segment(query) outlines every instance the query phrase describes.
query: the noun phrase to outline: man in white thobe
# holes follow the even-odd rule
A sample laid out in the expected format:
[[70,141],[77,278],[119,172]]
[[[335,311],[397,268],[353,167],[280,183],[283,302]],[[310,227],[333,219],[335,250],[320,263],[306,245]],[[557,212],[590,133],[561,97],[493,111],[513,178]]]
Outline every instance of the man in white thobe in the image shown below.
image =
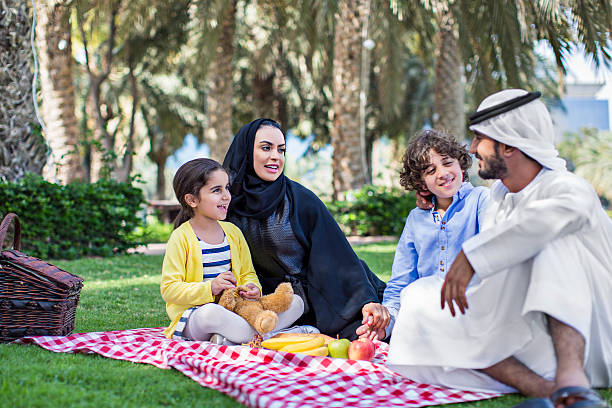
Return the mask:
[[543,403],[565,407],[580,402],[582,407],[605,407],[606,403],[590,387],[612,387],[612,222],[603,209],[595,192],[587,181],[567,171],[553,144],[554,136],[551,118],[538,94],[515,89],[502,91],[487,97],[471,117],[470,128],[476,134],[470,150],[479,160],[479,176],[489,179],[500,179],[492,186],[489,207],[480,233],[464,243],[460,252],[445,278],[433,276],[417,280],[402,291],[400,310],[391,339],[388,363],[392,369],[417,381],[476,391],[511,392],[517,390],[525,395],[544,397]]

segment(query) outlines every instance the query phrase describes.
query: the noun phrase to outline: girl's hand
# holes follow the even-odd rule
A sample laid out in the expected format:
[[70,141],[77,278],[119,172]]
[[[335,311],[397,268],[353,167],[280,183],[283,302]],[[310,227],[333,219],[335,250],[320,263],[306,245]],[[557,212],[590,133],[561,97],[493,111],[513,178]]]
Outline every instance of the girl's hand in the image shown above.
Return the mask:
[[230,289],[234,288],[236,284],[236,280],[233,274],[229,271],[220,274],[212,280],[211,285],[211,289],[213,296],[216,296],[226,289]]
[[238,293],[244,298],[247,299],[255,300],[260,298],[261,294],[260,290],[256,285],[252,283],[249,283],[245,285],[249,288],[248,292],[243,290]]

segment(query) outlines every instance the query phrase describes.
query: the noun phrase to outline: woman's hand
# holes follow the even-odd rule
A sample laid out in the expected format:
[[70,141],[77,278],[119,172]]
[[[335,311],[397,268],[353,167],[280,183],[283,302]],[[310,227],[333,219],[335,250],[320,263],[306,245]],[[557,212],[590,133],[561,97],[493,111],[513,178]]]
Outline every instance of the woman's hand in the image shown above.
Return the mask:
[[236,284],[236,280],[234,276],[229,270],[220,274],[212,280],[211,285],[211,289],[213,296],[216,296],[222,292],[226,289],[230,289],[234,288]]
[[363,306],[362,311],[363,316],[362,325],[356,329],[356,334],[362,337],[366,337],[372,340],[376,338],[383,340],[386,336],[386,328],[389,324],[390,320],[390,315],[386,307],[378,303],[369,303]]
[[245,286],[249,288],[249,290],[247,291],[242,290],[239,292],[240,296],[246,299],[255,300],[259,299],[261,295],[260,289],[254,284],[252,283],[247,283]]

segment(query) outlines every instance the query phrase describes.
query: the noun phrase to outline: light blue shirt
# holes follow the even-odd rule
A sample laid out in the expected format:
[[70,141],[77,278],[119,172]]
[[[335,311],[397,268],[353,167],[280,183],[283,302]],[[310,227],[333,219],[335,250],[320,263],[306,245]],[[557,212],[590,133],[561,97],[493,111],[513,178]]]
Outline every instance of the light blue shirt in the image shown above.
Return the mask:
[[387,336],[391,333],[400,305],[400,293],[402,289],[419,278],[436,274],[444,277],[452,263],[460,251],[463,242],[478,233],[481,222],[489,195],[489,189],[485,187],[474,187],[470,182],[464,182],[457,193],[453,197],[452,202],[441,219],[435,209],[427,210],[416,208],[411,211],[408,216],[396,250],[392,267],[392,274],[384,292],[382,304],[387,308],[391,316],[391,321],[387,329]]

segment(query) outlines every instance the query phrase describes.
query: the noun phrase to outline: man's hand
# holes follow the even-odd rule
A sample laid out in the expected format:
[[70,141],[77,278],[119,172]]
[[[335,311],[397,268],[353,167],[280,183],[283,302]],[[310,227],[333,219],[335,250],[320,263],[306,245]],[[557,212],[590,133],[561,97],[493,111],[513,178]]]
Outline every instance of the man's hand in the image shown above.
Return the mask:
[[454,301],[463,315],[468,308],[466,293],[466,288],[471,279],[474,274],[474,271],[463,251],[461,250],[452,265],[447,274],[441,290],[441,308],[444,309],[446,303],[449,307],[452,316],[455,316],[453,301]]
[[235,278],[231,271],[227,271],[220,274],[212,280],[211,285],[211,289],[213,296],[216,296],[222,292],[226,289],[230,289],[235,287],[236,282]]
[[433,208],[433,204],[431,200],[431,195],[432,193],[428,191],[420,191],[415,194],[416,200],[416,206],[421,209],[426,210]]
[[245,286],[249,288],[248,292],[243,290],[239,291],[240,296],[246,299],[255,300],[259,299],[261,295],[260,289],[254,284],[252,283],[247,283]]
[[390,315],[386,307],[378,303],[369,303],[363,306],[362,311],[363,316],[362,325],[356,329],[356,334],[362,337],[366,337],[372,340],[376,338],[383,340],[386,336],[386,328],[390,321]]

